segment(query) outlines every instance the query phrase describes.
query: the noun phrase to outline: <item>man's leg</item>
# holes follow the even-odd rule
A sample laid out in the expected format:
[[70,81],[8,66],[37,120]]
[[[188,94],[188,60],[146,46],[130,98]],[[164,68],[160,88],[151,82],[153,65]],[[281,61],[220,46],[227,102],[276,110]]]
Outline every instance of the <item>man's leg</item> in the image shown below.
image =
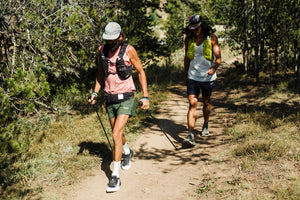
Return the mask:
[[189,107],[187,121],[188,119],[188,129],[189,131],[193,131],[195,126],[197,116],[196,112],[197,108],[198,99],[196,95],[189,95],[188,97],[189,103]]
[[210,115],[211,108],[210,97],[203,97],[203,109],[204,123],[202,129],[202,136],[209,136],[210,134],[208,130],[208,123]]
[[203,97],[203,110],[204,122],[208,123],[210,115],[211,108],[210,97]]
[[129,115],[118,115],[116,119],[112,118],[110,121],[112,127],[113,133],[114,148],[113,155],[113,164],[114,166],[111,181],[110,179],[109,185],[107,189],[107,192],[114,192],[119,190],[120,183],[119,174],[121,163],[123,148],[123,144],[125,144],[126,140],[123,134],[123,131],[125,127],[129,117]]
[[183,142],[190,145],[194,146],[195,144],[193,132],[195,125],[197,116],[196,112],[197,108],[198,99],[196,95],[188,95],[189,104],[189,108],[187,116],[188,126],[188,135],[186,139]]
[[210,115],[211,107],[211,98],[212,91],[215,85],[215,82],[213,81],[209,82],[202,82],[201,85],[202,94],[203,106],[203,111],[204,123],[202,129],[201,135],[204,136],[209,136],[210,134],[208,130],[208,123]]

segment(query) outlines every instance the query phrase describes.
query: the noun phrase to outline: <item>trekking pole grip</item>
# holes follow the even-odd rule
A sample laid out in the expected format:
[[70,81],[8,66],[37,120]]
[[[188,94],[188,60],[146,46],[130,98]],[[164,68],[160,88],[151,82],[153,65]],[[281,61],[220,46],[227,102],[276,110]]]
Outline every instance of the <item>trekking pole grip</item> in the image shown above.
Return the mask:
[[[96,112],[97,110],[97,108],[95,104],[93,104],[93,107]],[[88,95],[88,100],[92,99],[91,98],[91,94]]]
[[139,106],[142,107],[143,106],[143,102],[141,101],[139,101]]
[[[143,106],[143,102],[141,101],[139,101],[139,106],[142,107]],[[149,113],[148,109],[147,108],[146,112]]]

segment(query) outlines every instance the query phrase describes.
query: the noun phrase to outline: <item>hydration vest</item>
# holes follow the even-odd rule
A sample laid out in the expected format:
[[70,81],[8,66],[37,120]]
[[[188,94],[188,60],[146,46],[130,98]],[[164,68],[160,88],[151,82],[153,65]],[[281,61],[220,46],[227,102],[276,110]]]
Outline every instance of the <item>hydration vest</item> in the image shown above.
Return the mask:
[[[204,57],[208,60],[213,61],[213,53],[211,43],[211,37],[209,36],[208,35],[204,41],[203,47]],[[192,38],[188,41],[188,46],[187,57],[191,60],[195,59],[194,58],[195,50],[195,44],[194,37]]]
[[[107,77],[111,74],[118,74],[118,75],[121,80],[125,80],[129,78],[132,74],[132,65],[129,66],[125,65],[125,63],[123,57],[123,56],[128,45],[126,43],[122,45],[117,58],[116,63],[112,63],[108,58],[109,49],[106,44],[104,46],[101,57],[101,62],[102,70],[105,76],[106,77]],[[111,62],[111,64],[116,64],[117,73],[109,72],[108,67],[109,62]]]

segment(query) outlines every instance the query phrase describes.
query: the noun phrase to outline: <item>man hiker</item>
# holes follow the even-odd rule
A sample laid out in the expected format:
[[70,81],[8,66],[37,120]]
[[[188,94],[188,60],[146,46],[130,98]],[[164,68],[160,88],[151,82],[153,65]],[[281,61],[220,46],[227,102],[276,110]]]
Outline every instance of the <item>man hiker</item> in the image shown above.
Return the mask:
[[189,103],[189,107],[187,116],[188,126],[188,135],[184,142],[186,144],[193,146],[195,145],[194,135],[193,132],[197,118],[196,110],[197,110],[198,97],[201,91],[202,94],[204,123],[202,127],[201,136],[209,136],[208,124],[211,108],[210,97],[215,83],[213,82],[217,79],[216,71],[221,62],[221,52],[216,35],[212,33],[212,28],[207,23],[203,21],[201,16],[195,14],[190,17],[189,24],[185,30],[186,35],[185,44],[184,71],[184,81],[187,86],[187,92]]
[[100,46],[98,52],[99,66],[96,79],[94,91],[89,100],[89,104],[95,104],[95,99],[97,96],[100,89],[103,88],[104,92],[104,98],[106,102],[106,108],[111,126],[114,145],[113,150],[113,168],[112,175],[108,183],[107,192],[114,192],[119,190],[120,184],[119,172],[120,168],[127,170],[131,167],[131,159],[133,155],[133,151],[128,146],[123,131],[129,118],[136,115],[136,106],[134,96],[135,87],[132,75],[132,66],[136,69],[144,97],[139,100],[143,103],[141,108],[145,110],[149,109],[149,101],[147,89],[147,83],[146,76],[141,64],[140,60],[134,47],[128,44],[124,43],[125,37],[120,25],[115,22],[111,22],[106,25],[103,35],[103,38],[106,42],[106,44]]

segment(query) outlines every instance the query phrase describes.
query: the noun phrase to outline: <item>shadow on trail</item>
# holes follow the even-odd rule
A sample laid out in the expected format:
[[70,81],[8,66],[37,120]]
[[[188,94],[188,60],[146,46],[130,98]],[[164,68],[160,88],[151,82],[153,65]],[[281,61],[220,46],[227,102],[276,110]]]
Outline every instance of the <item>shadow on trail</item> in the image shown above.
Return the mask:
[[[282,119],[284,116],[288,121],[289,119],[293,120],[293,117],[289,118],[289,116],[298,114],[300,110],[300,106],[299,102],[288,102],[289,99],[279,103],[275,102],[267,103],[263,101],[273,94],[264,93],[264,97],[259,96],[258,93],[241,93],[238,99],[233,99],[229,96],[233,94],[232,90],[223,91],[222,98],[215,99],[212,95],[212,103],[213,107],[212,112],[215,108],[220,107],[227,108],[228,112],[235,113],[249,113],[262,112],[266,113],[267,119],[256,119],[262,121],[271,121],[277,119]],[[222,88],[215,88],[221,93]],[[223,121],[225,119],[220,119]],[[219,115],[219,113],[215,114]]]
[[86,142],[82,142],[78,145],[80,148],[78,154],[84,154],[82,153],[86,150],[88,151],[90,155],[95,155],[102,159],[101,166],[101,170],[104,171],[108,179],[111,177],[112,172],[110,168],[110,165],[113,159],[111,150],[107,147],[107,144],[103,143]]
[[[174,123],[172,120],[165,119],[161,119],[155,118],[156,119],[155,124],[156,124],[160,127],[160,131],[163,132],[163,131],[168,135],[170,136],[179,143],[182,143],[183,140],[180,136],[179,138],[179,134],[186,130],[186,127],[183,125]],[[152,130],[155,128],[153,127],[149,128]],[[167,141],[167,138],[166,139]]]
[[135,152],[135,156],[134,157],[139,159],[140,160],[152,160],[155,162],[159,162],[156,164],[162,163],[166,161],[166,159],[169,159],[170,163],[170,165],[175,166],[179,166],[188,163],[195,165],[199,164],[199,161],[207,161],[209,156],[209,154],[201,152],[203,153],[194,152],[196,153],[191,153],[192,156],[186,156],[185,152],[193,152],[193,148],[185,149],[179,149],[177,152],[175,149],[173,150],[160,149],[156,148],[151,148],[151,150],[146,149],[145,147],[147,144],[145,143],[140,145],[139,149]]
[[[159,148],[155,147],[155,144],[151,146],[146,142],[139,146],[135,153],[135,158],[142,160],[152,160],[154,164],[163,164],[166,160],[170,161],[171,165],[178,166],[186,164],[196,165],[202,162],[227,162],[226,158],[218,159],[213,158],[212,156],[221,149],[227,148],[230,138],[224,134],[223,128],[231,126],[238,112],[247,113],[252,112],[263,111],[275,118],[280,118],[299,113],[299,102],[294,102],[290,103],[286,102],[280,103],[265,103],[264,100],[272,94],[264,90],[261,92],[260,90],[248,91],[241,93],[243,85],[241,85],[241,91],[231,89],[223,80],[221,76],[216,82],[216,86],[213,91],[211,98],[212,107],[211,119],[209,125],[212,129],[210,137],[201,137],[200,135],[201,131],[195,130],[196,134],[195,140],[196,142],[196,146],[191,148],[184,148],[180,147],[184,137],[180,134],[186,131],[186,122],[179,122],[179,124],[172,120],[179,112],[174,112],[178,109],[182,109],[187,107],[183,106],[183,99],[187,102],[186,86],[177,86],[167,89],[180,97],[169,101],[175,106],[171,109],[167,109],[167,104],[154,113],[158,116],[164,116],[163,119],[157,119],[160,125],[165,131],[169,135],[176,141],[175,145],[179,150]],[[201,95],[200,95],[198,107],[198,118],[197,120],[198,128],[202,128],[200,123],[203,121]],[[150,129],[154,131],[161,131],[155,126],[151,126]],[[257,99],[257,95],[265,95],[266,98]],[[165,146],[170,145],[168,140],[165,138]],[[262,121],[267,119],[257,119]],[[263,114],[261,118],[266,117]]]
[[[209,149],[213,149],[217,147],[225,144],[227,142],[224,140],[217,140],[217,138],[223,136],[223,134],[219,134],[208,137],[200,137],[199,132],[195,134],[195,138],[196,146],[192,147],[185,146],[184,147],[182,143],[183,139],[179,137],[180,142],[176,142],[175,145],[178,150],[172,149],[173,150],[167,149],[156,148],[153,144],[150,150],[147,142],[140,144],[139,149],[135,151],[135,155],[134,157],[140,160],[152,160],[155,162],[162,163],[168,160],[170,161],[172,166],[178,166],[186,164],[190,164],[195,165],[199,164],[199,162],[205,162],[212,161],[211,153],[213,153]],[[166,145],[171,145],[167,139],[168,138],[164,138]],[[168,132],[169,135],[175,135],[171,132]],[[160,131],[157,129],[151,129],[154,131]],[[175,133],[176,138],[178,136]]]
[[[211,155],[222,146],[228,144],[228,140],[225,136],[223,131],[224,125],[224,117],[227,116],[231,109],[231,106],[222,101],[224,100],[222,95],[212,96],[212,103],[216,108],[221,107],[228,108],[223,111],[217,113],[213,113],[215,119],[209,125],[211,128],[211,137],[201,137],[202,122],[203,120],[202,111],[201,94],[199,97],[199,103],[197,125],[195,131],[195,138],[196,146],[192,147],[188,146],[183,146],[182,143],[187,134],[187,125],[185,120],[188,109],[188,104],[185,86],[176,86],[169,89],[169,91],[179,96],[174,98],[170,105],[169,102],[155,113],[159,117],[152,121],[158,126],[151,126],[150,129],[154,132],[160,132],[163,134],[162,128],[167,135],[171,137],[176,141],[175,144],[178,150],[167,148],[169,149],[164,149],[156,148],[153,144],[150,150],[149,147],[149,143],[143,143],[135,153],[135,157],[142,160],[154,160],[152,161],[162,163],[169,159],[171,165],[178,166],[188,164],[196,165],[200,163],[214,161]],[[172,146],[166,137],[164,135],[165,145]],[[178,112],[178,109],[186,109],[186,112]],[[220,92],[217,87],[215,92]],[[186,101],[186,104],[182,101]],[[175,106],[173,108],[169,106]]]
[[[282,117],[289,118],[289,116],[296,115],[300,112],[300,104],[298,100],[290,101],[298,95],[293,93],[292,86],[288,87],[284,90],[289,93],[289,98],[283,99],[279,102],[271,102],[265,101],[280,91],[273,89],[281,86],[282,80],[286,80],[291,77],[286,74],[278,74],[278,77],[273,77],[272,81],[268,80],[260,79],[260,83],[256,83],[251,77],[246,78],[248,79],[243,78],[244,74],[242,70],[241,73],[237,73],[237,70],[241,70],[236,64],[236,67],[232,67],[227,69],[218,77],[217,82],[217,86],[213,91],[223,92],[223,99],[218,99],[213,103],[213,107],[214,106],[224,107],[235,113],[246,113],[265,112],[269,119],[269,120],[282,119]],[[289,119],[293,120],[293,116]],[[266,121],[266,119],[262,119],[262,121]]]

